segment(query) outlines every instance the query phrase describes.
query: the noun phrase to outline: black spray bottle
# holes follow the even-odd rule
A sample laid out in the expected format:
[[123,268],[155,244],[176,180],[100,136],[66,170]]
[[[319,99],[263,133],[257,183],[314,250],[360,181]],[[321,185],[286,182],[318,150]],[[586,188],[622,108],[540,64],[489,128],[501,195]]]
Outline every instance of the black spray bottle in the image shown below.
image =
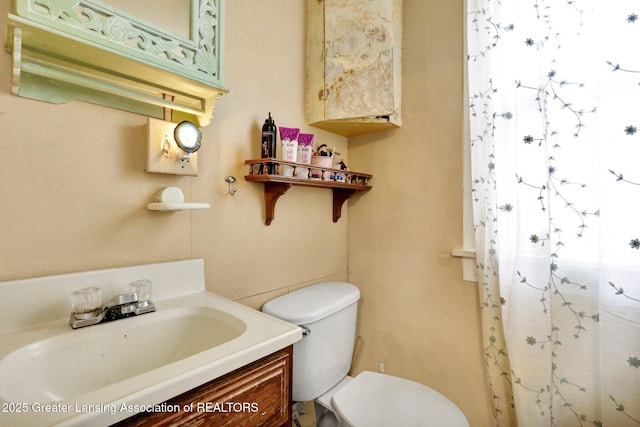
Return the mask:
[[[269,111],[269,117],[265,121],[262,127],[261,158],[276,158],[276,144],[277,128],[275,122],[271,116],[271,114]],[[275,165],[271,163],[267,163],[267,174],[275,174]]]

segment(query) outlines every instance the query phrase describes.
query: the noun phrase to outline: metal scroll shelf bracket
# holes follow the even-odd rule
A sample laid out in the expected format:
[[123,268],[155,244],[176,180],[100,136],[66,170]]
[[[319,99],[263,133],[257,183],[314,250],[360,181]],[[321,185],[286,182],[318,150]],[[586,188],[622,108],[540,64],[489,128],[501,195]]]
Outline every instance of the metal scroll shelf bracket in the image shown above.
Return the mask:
[[[372,187],[367,183],[373,175],[345,170],[328,168],[315,165],[303,164],[270,158],[246,160],[245,164],[249,166],[249,174],[244,177],[246,181],[264,183],[265,207],[265,225],[270,225],[274,218],[275,206],[278,199],[290,189],[292,185],[297,185],[320,188],[330,188],[333,192],[333,223],[337,222],[340,218],[343,204],[355,194],[360,191],[369,191]],[[300,178],[298,172],[299,168],[308,170],[309,176],[318,176],[321,178]],[[284,167],[289,167],[290,173],[294,176],[283,176]],[[267,173],[269,165],[275,166],[275,174]]]

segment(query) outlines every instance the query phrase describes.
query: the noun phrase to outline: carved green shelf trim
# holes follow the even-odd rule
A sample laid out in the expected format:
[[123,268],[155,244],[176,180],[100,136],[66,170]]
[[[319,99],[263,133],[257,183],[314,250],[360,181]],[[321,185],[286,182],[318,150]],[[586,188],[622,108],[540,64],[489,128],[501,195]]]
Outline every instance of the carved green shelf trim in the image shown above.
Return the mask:
[[6,49],[13,54],[12,92],[18,95],[55,103],[82,100],[155,117],[163,117],[163,109],[167,108],[182,112],[176,120],[193,117],[200,125],[208,124],[213,114],[216,98],[227,92],[223,85],[223,24],[224,0],[191,0],[191,25],[189,38],[169,32],[97,0],[15,0],[13,14],[8,14],[8,33]]

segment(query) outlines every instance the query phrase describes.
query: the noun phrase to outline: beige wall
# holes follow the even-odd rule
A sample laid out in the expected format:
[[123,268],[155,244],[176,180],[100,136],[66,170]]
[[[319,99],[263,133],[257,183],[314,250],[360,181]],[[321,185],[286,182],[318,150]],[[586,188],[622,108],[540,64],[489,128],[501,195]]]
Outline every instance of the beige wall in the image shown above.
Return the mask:
[[[286,290],[322,280],[351,280],[362,289],[360,333],[365,340],[356,368],[377,370],[378,361],[385,360],[386,372],[422,381],[447,395],[461,407],[474,427],[490,425],[488,399],[481,372],[478,303],[475,285],[461,281],[460,261],[449,256],[450,250],[461,245],[461,177],[462,23],[461,0],[404,0],[404,128],[350,140],[348,164],[354,169],[374,173],[373,190],[352,200],[337,225],[331,222],[331,191],[296,187],[280,198],[272,226],[265,227],[262,185],[244,182],[244,159],[259,157],[259,127],[270,110],[279,126],[298,126],[317,135],[315,139],[347,152],[347,139],[304,125],[304,2],[297,0],[270,2],[234,0],[226,2],[225,84],[231,92],[220,99],[213,124],[203,129],[204,143],[199,155],[199,177],[193,178],[145,173],[145,117],[89,104],[51,105],[10,95],[10,55],[0,52],[0,280],[190,258],[204,258],[207,285],[212,291],[255,307]],[[209,202],[213,207],[206,211],[159,213],[144,209],[158,189],[172,184],[181,188],[189,201]],[[233,198],[227,194],[226,175],[236,175],[238,192]],[[10,2],[0,2],[0,16],[6,16]],[[0,34],[4,34],[4,19],[0,19]]]
[[423,1],[405,0],[403,19],[403,125],[401,129],[349,139],[349,163],[373,173],[372,190],[349,204],[349,280],[360,287],[362,294],[359,333],[363,340],[354,371],[377,370],[380,362],[384,362],[387,373],[413,379],[433,387],[454,401],[465,413],[472,426],[490,426],[492,422],[482,368],[477,285],[462,281],[461,261],[450,256],[451,250],[462,246],[462,171],[463,29],[462,1],[438,0]]
[[[220,99],[213,124],[203,129],[204,144],[199,153],[199,176],[195,178],[145,173],[145,117],[84,103],[53,105],[10,95],[10,54],[0,52],[0,199],[0,280],[12,279],[92,269],[192,258],[205,258],[207,287],[220,294],[256,306],[272,295],[294,287],[325,279],[347,280],[347,211],[340,223],[332,224],[331,191],[296,187],[280,198],[276,208],[276,216],[271,226],[264,226],[263,185],[244,182],[244,159],[260,157],[260,127],[270,110],[278,125],[296,127],[316,133],[316,140],[337,146],[346,154],[346,138],[306,127],[304,117],[303,83],[305,3],[295,0],[280,2],[278,8],[267,2],[234,0],[226,3],[225,85],[231,92]],[[213,207],[207,211],[160,213],[144,209],[158,189],[172,184],[181,188],[189,201],[209,202]],[[236,196],[228,196],[227,174],[238,178]],[[0,2],[0,16],[7,16],[10,2]],[[5,34],[3,17],[0,34]]]

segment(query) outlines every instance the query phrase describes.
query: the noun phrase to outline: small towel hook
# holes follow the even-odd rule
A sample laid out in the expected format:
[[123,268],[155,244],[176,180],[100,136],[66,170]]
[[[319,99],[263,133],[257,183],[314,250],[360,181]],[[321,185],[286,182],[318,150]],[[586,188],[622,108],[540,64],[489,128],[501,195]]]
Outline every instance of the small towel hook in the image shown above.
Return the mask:
[[232,184],[236,182],[236,178],[232,176],[227,176],[226,175],[225,180],[229,185],[229,192],[231,196],[234,196],[236,194],[237,190],[238,189],[234,186]]

